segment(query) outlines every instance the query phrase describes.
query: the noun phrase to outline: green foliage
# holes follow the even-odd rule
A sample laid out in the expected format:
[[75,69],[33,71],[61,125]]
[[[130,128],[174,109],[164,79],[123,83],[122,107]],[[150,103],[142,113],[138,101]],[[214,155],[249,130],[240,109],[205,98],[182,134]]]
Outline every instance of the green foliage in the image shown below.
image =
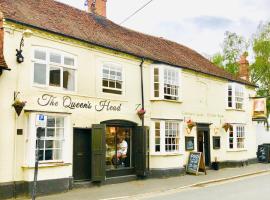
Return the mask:
[[249,44],[245,39],[245,38],[234,33],[227,31],[225,33],[225,37],[222,46],[222,50],[224,61],[224,69],[233,74],[237,74],[239,70],[239,66],[238,62],[240,58],[240,57],[243,53],[247,52],[248,46],[249,48]]
[[220,53],[216,53],[216,55],[215,53],[211,59],[211,62],[215,64],[217,66],[222,67],[220,68],[225,68],[223,62],[224,62],[224,58],[222,54]]
[[[260,96],[270,96],[270,22],[267,23],[259,25],[257,33],[254,35],[253,42],[253,49],[255,57],[255,61],[251,66],[251,74],[252,80],[253,82],[258,84],[259,86],[257,93]],[[270,98],[268,98],[267,103],[268,113],[269,115],[270,107]]]

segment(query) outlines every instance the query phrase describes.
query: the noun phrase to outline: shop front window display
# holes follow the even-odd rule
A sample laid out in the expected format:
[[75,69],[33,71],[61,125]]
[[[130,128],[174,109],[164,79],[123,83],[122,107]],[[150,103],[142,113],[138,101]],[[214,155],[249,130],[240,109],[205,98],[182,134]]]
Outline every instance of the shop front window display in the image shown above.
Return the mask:
[[111,126],[106,128],[106,170],[115,169],[127,168],[131,166],[131,129],[129,128],[124,128]]

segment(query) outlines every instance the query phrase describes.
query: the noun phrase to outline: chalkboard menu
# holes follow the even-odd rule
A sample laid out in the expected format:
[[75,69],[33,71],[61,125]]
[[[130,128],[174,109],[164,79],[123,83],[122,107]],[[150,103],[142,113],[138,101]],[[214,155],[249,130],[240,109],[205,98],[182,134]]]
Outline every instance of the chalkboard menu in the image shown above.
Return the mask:
[[221,144],[220,143],[220,137],[218,136],[213,136],[213,149],[220,149]]
[[185,137],[185,149],[188,151],[194,150],[194,137]]
[[188,165],[187,163],[186,169],[187,173],[191,173],[196,174],[198,173],[201,157],[201,152],[191,152],[189,156]]
[[264,145],[260,145],[258,146],[257,157],[259,162],[268,162],[268,156],[269,158],[268,152],[269,154],[268,146]]

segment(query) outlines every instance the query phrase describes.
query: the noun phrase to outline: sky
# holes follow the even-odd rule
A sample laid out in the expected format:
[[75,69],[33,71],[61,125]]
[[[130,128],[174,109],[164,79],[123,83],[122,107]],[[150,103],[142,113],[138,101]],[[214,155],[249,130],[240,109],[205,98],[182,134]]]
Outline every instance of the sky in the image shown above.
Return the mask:
[[[234,32],[249,39],[256,32],[258,25],[262,22],[270,21],[270,0],[153,0],[150,4],[122,25],[131,29],[171,40],[189,47],[204,55],[209,56],[221,51],[221,45],[223,41],[225,31]],[[107,0],[107,18],[118,24],[150,0]],[[56,0],[81,9],[86,10],[84,4],[85,0]]]

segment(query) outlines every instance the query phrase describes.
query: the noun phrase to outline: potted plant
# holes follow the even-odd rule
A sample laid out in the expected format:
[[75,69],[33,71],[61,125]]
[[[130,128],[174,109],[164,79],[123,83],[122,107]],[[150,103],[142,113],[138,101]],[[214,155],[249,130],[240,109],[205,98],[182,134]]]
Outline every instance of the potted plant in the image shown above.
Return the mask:
[[212,168],[215,170],[219,170],[219,163],[217,157],[215,157],[215,161],[213,162],[212,163]]
[[18,116],[22,113],[21,112],[26,104],[26,101],[22,101],[18,99],[16,99],[12,105],[14,108]]
[[142,109],[141,109],[137,111],[137,115],[138,115],[140,119],[142,119],[146,112],[146,110]]
[[196,124],[196,123],[191,120],[188,120],[187,122],[187,126],[190,132],[191,132],[192,128],[197,125]]

